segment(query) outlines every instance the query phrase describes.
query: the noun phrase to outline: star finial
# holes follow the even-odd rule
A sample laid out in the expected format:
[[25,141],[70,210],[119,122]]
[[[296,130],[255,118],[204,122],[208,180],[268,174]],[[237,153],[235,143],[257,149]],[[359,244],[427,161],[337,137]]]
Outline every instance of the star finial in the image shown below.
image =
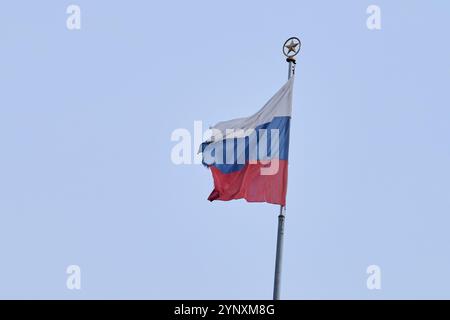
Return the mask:
[[288,44],[284,46],[288,49],[288,53],[292,52],[296,52],[296,48],[299,44],[300,43],[295,43],[294,40],[290,40],[292,41]]
[[291,37],[284,43],[283,48],[283,52],[285,56],[289,58],[293,58],[295,56],[299,53],[301,47],[301,43],[299,39],[296,37]]

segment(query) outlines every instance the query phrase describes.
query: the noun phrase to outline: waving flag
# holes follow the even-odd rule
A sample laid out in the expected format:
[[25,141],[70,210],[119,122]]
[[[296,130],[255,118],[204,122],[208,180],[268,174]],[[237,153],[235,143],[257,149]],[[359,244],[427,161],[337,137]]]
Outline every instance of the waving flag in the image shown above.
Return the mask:
[[292,92],[294,77],[292,77],[264,106],[261,110],[249,117],[220,122],[211,128],[212,134],[210,139],[201,145],[203,163],[211,170],[214,181],[214,188],[209,197],[209,201],[220,200],[226,201],[236,199],[245,199],[250,202],[266,202],[285,206],[286,198],[288,170],[289,132],[292,107]]

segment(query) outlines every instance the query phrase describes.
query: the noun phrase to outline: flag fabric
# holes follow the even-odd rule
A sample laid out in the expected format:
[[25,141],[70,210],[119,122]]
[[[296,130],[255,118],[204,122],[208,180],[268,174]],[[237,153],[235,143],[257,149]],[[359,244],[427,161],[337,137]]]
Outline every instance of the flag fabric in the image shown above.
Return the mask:
[[291,77],[285,85],[256,113],[249,117],[220,122],[211,128],[211,138],[201,145],[202,159],[203,163],[211,170],[214,182],[214,189],[208,198],[209,201],[220,200],[227,201],[235,199],[245,199],[249,202],[265,202],[274,204],[285,205],[286,199],[288,172],[289,132],[292,107],[292,91],[295,77]]

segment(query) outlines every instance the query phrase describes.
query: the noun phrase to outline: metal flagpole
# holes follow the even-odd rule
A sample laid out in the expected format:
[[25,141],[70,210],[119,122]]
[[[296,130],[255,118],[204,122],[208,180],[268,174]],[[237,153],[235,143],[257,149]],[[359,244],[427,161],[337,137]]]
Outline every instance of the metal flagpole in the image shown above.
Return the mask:
[[[280,205],[280,212],[278,218],[278,227],[277,240],[276,255],[275,270],[274,281],[273,300],[280,300],[280,284],[282,263],[282,259],[284,236],[285,218],[286,210],[285,206]],[[295,57],[298,53],[300,51],[301,43],[299,39],[294,36],[286,41],[283,47],[283,52],[287,57],[286,62],[287,60],[289,68],[288,73],[288,81],[295,73],[295,66],[296,62]]]

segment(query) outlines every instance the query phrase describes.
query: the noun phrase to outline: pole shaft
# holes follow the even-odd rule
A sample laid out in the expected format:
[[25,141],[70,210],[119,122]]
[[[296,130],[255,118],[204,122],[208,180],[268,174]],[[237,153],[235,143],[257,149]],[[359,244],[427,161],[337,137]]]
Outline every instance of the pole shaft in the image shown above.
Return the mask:
[[290,59],[288,62],[288,68],[289,66],[288,73],[288,80],[291,78],[293,69],[292,68],[292,62]]
[[[273,300],[280,300],[280,285],[282,265],[283,246],[284,238],[285,214],[285,207],[280,204],[280,212],[278,218],[278,223],[277,242],[276,253],[275,270],[274,281]],[[288,72],[288,79],[292,78],[293,70],[293,63],[289,58],[288,63],[289,67]]]
[[284,236],[285,214],[285,207],[280,205],[280,213],[278,217],[278,223],[277,246],[276,253],[275,272],[274,283],[273,300],[280,300],[280,284],[282,264],[282,260],[283,246]]

